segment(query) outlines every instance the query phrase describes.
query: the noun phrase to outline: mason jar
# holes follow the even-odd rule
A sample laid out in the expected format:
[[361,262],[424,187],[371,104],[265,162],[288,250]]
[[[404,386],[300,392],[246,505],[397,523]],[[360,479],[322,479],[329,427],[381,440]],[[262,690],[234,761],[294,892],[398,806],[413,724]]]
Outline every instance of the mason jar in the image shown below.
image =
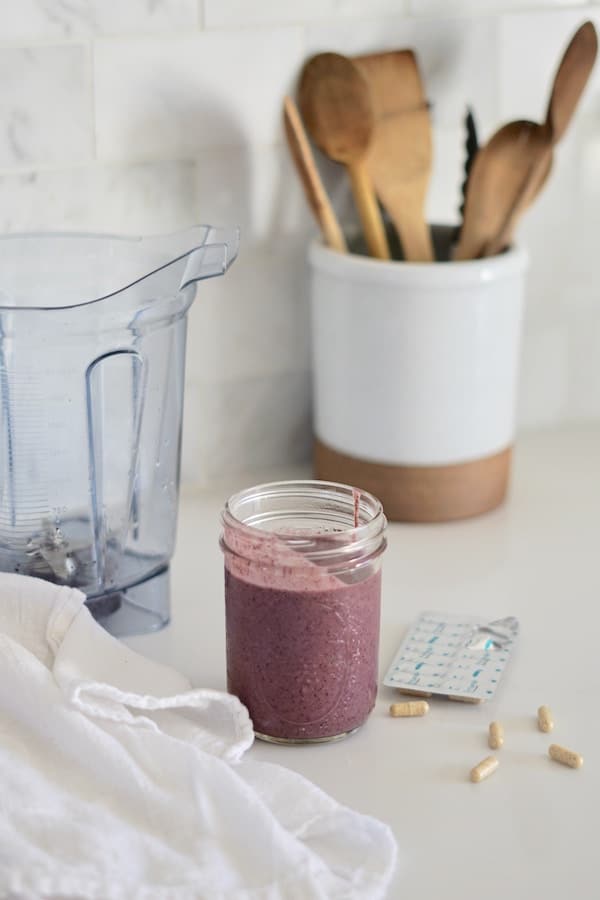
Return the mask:
[[221,544],[225,565],[226,640],[228,689],[248,707],[257,737],[273,742],[320,742],[343,738],[364,723],[374,705],[377,691],[382,555],[386,545],[386,519],[380,502],[370,494],[347,485],[309,480],[264,484],[241,491],[228,500],[223,511]]

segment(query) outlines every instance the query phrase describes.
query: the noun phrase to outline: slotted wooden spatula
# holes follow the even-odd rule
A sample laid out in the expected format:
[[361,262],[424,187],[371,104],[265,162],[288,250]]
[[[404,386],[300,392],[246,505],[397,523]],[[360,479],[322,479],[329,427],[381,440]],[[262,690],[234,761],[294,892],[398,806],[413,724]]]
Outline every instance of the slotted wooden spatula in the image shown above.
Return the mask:
[[425,219],[424,209],[431,168],[432,152],[431,126],[427,102],[414,51],[400,50],[354,57],[354,61],[369,85],[374,123],[374,128],[366,160],[366,166],[377,195],[390,217],[397,231],[406,261],[432,261],[434,257],[430,231]]

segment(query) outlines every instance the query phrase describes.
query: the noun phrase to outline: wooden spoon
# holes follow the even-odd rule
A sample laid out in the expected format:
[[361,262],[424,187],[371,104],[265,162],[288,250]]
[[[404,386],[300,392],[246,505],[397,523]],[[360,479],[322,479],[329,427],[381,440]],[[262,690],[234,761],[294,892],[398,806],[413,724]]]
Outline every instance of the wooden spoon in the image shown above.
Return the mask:
[[304,66],[300,79],[298,96],[300,109],[308,131],[319,148],[330,158],[347,166],[369,253],[377,258],[389,259],[390,255],[384,226],[365,161],[374,126],[373,115],[368,86],[362,75],[350,59],[335,53],[322,53],[311,58]]
[[425,220],[424,209],[431,168],[432,146],[430,118],[425,94],[414,52],[410,50],[401,50],[356,57],[354,61],[364,76],[370,88],[375,124],[367,158],[367,168],[379,199],[391,217],[401,242],[405,259],[409,261],[433,261],[434,255],[430,231]]
[[465,201],[465,213],[460,237],[453,258],[459,260],[478,258],[489,252],[490,243],[497,238],[506,224],[533,171],[539,163],[542,151],[548,149],[544,130],[535,122],[520,120],[507,124],[497,131],[484,147],[477,153],[470,173]]
[[497,255],[513,243],[513,237],[518,221],[526,210],[534,201],[542,189],[550,173],[553,162],[552,144],[548,142],[543,126],[537,125],[537,138],[533,141],[529,151],[529,170],[515,194],[511,207],[505,210],[505,218],[497,234],[487,242],[481,255],[486,257]]
[[305,196],[319,226],[325,243],[331,248],[340,252],[347,252],[346,241],[316,166],[311,148],[296,105],[291,97],[287,96],[284,99],[284,125],[290,151],[305,191]]
[[494,255],[511,244],[518,220],[539,194],[545,183],[552,167],[553,147],[564,135],[571,121],[596,60],[598,45],[597,33],[592,22],[588,21],[578,28],[568,45],[559,64],[552,87],[544,124],[537,127],[544,132],[545,147],[540,147],[528,179],[517,196],[501,230],[485,248],[485,255]]
[[572,118],[595,63],[598,47],[597,33],[592,22],[587,20],[575,33],[565,51],[556,73],[548,105],[545,126],[550,131],[552,143],[556,144],[563,136]]

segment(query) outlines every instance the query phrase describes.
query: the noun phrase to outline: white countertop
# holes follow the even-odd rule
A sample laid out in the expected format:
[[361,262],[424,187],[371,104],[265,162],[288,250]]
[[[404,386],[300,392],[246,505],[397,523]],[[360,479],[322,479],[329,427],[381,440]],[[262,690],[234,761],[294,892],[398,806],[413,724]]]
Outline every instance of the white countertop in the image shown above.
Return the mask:
[[[250,752],[254,758],[279,763],[297,770],[345,804],[390,824],[399,844],[399,864],[388,898],[481,900],[587,900],[599,896],[598,837],[600,822],[600,719],[597,707],[600,684],[600,427],[585,427],[522,436],[517,445],[511,495],[504,507],[484,517],[441,526],[391,524],[384,563],[380,673],[382,677],[409,623],[424,609],[520,618],[521,639],[494,700],[480,706],[432,700],[430,714],[422,719],[391,719],[388,705],[400,695],[381,686],[375,709],[360,732],[336,744],[281,746],[256,742]],[[235,479],[215,491],[182,496],[177,552],[172,571],[172,624],[160,633],[127,641],[140,652],[177,667],[199,686],[225,689],[223,565],[218,543],[220,509],[230,492],[259,481],[298,476],[298,470]],[[468,781],[469,769],[487,754],[487,725],[494,718],[505,726],[505,747],[497,752],[501,767],[490,779],[476,786]],[[551,742],[562,743],[584,755],[584,769],[572,770],[549,761],[546,749]],[[552,707],[557,725],[550,736],[536,728],[536,710],[541,703]]]

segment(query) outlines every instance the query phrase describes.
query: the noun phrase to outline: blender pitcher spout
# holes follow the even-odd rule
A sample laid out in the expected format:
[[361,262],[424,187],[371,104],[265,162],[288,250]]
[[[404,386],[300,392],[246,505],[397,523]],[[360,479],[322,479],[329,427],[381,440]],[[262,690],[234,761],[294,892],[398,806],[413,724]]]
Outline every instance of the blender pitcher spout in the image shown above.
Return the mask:
[[239,246],[239,229],[235,227],[215,227],[208,225],[200,225],[168,236],[140,239],[136,249],[146,261],[150,259],[151,267],[144,276],[132,281],[120,291],[106,297],[103,301],[110,309],[111,315],[119,317],[127,322],[132,331],[139,335],[158,327],[164,327],[168,322],[184,316],[195,299],[197,282],[224,275],[236,259]]
[[[15,309],[22,317],[37,310],[54,311],[56,326],[63,310],[81,310],[87,319],[94,316],[93,310],[85,311],[87,307],[100,306],[109,315],[113,323],[125,323],[143,308],[155,301],[170,298],[178,303],[177,293],[191,294],[184,289],[201,280],[224,274],[237,257],[239,242],[239,228],[198,225],[178,232],[164,235],[138,236],[62,233],[34,234],[0,236],[0,327],[12,325],[12,320],[3,321],[2,316]],[[68,312],[60,326],[68,329],[73,327]]]
[[239,228],[217,228],[210,226],[200,226],[205,232],[202,242],[187,255],[187,260],[180,287],[183,289],[201,280],[225,274],[228,269],[235,260],[239,249]]

